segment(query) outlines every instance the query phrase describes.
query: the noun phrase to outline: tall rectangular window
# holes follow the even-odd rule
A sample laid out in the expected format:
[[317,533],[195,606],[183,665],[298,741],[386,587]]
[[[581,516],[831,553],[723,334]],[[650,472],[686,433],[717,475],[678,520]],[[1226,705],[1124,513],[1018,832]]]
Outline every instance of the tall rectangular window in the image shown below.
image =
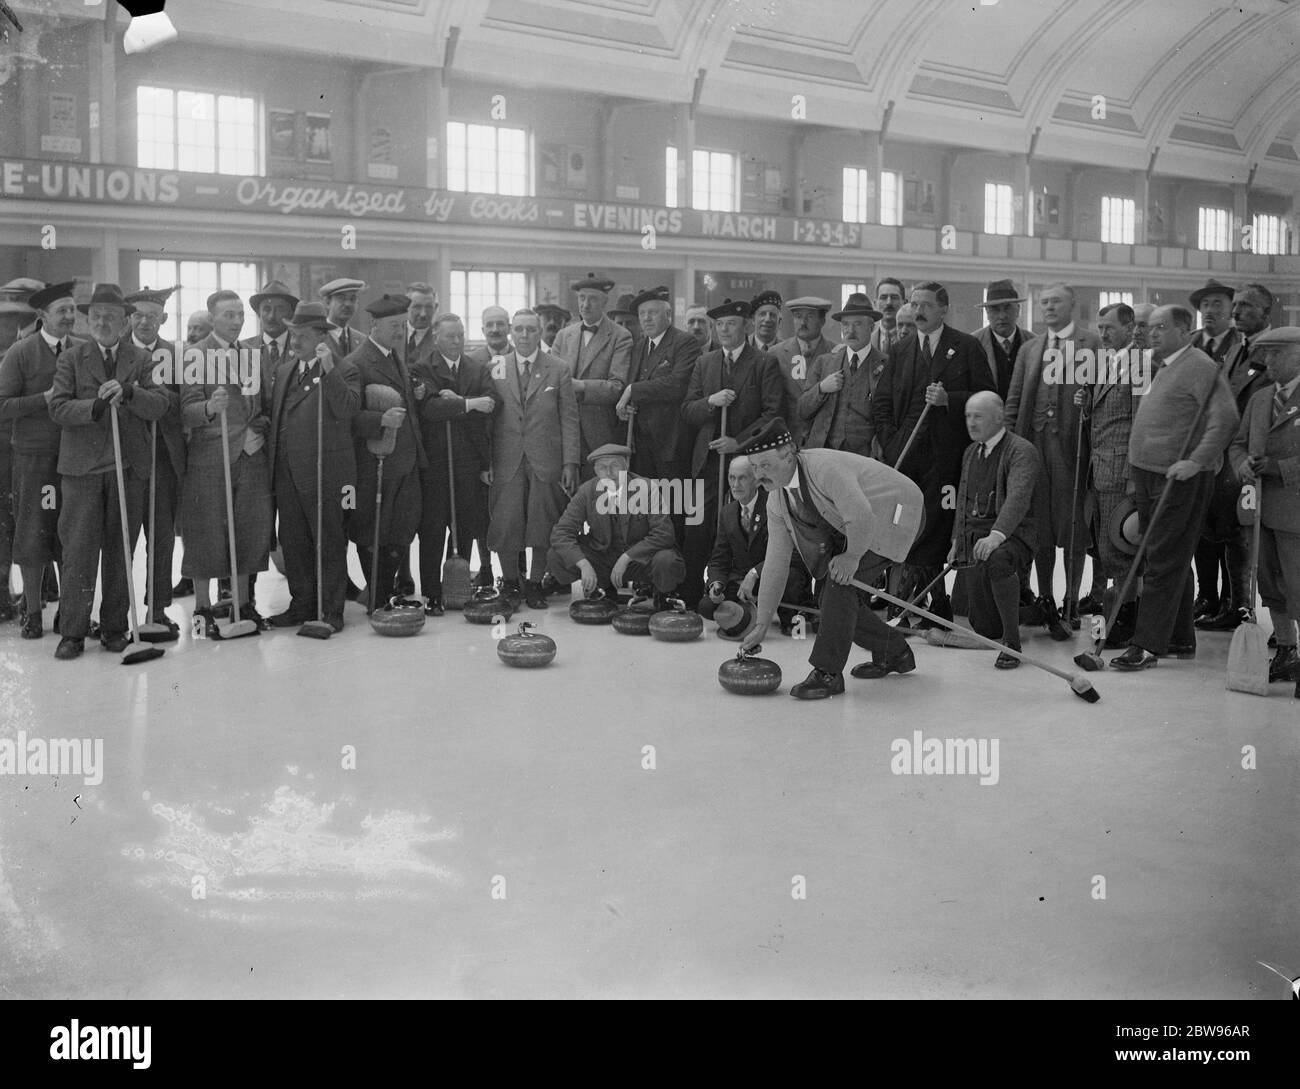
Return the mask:
[[1013,194],[1011,185],[988,182],[985,186],[984,232],[988,234],[998,234],[1009,235],[1013,233]]
[[869,175],[866,169],[854,167],[844,167],[842,173],[842,218],[844,222],[863,223],[867,222],[869,195]]
[[451,273],[451,312],[458,314],[463,318],[468,339],[482,339],[481,314],[489,306],[502,306],[511,317],[516,311],[529,305],[528,273],[512,271],[453,269]]
[[261,113],[255,98],[142,85],[137,87],[136,102],[137,143],[137,165],[146,168],[228,174],[259,175],[263,172],[262,153]]
[[1252,228],[1252,253],[1263,255],[1278,255],[1287,253],[1287,233],[1284,220],[1280,216],[1269,214],[1257,214],[1253,217]]
[[1135,201],[1130,198],[1103,196],[1101,204],[1101,241],[1109,243],[1133,244],[1135,240]]
[[[697,210],[733,212],[739,209],[739,158],[731,153],[695,148],[692,159],[692,207]],[[665,165],[665,204],[669,207],[680,207],[680,198],[678,182],[679,162],[678,148],[669,144],[666,148]]]
[[172,342],[185,340],[187,316],[196,311],[207,311],[207,296],[220,289],[233,290],[245,301],[246,321],[242,336],[251,336],[258,332],[256,315],[252,313],[248,300],[259,290],[260,278],[258,265],[248,262],[154,259],[141,258],[139,262],[137,283],[143,288],[159,290],[180,284],[180,289],[171,295],[166,305],[166,319],[159,333],[161,339]]
[[453,191],[522,196],[531,195],[532,172],[529,160],[527,132],[523,129],[448,121],[446,146],[448,189]]
[[880,176],[880,224],[885,225],[901,226],[903,222],[903,188],[901,174],[891,171],[883,171]]
[[1132,292],[1119,291],[1103,291],[1099,293],[1099,310],[1111,305],[1123,303],[1132,306],[1134,297]]
[[1198,209],[1198,248],[1205,250],[1226,251],[1231,249],[1231,214],[1230,209],[1202,206]]

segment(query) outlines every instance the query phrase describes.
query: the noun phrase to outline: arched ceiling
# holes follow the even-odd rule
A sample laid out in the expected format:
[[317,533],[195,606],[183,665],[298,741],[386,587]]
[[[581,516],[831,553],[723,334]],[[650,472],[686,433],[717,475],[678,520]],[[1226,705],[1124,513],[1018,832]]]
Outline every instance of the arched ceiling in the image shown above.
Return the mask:
[[[1256,168],[1255,185],[1290,192],[1300,184],[1300,0],[970,0],[276,0],[170,0],[167,9],[183,35],[197,40],[346,55],[379,65],[441,66],[450,28],[459,30],[454,69],[458,75],[588,91],[597,95],[679,103],[690,101],[700,68],[707,72],[699,105],[702,111],[790,122],[792,95],[805,95],[810,125],[878,130],[891,100],[890,137],[1025,154],[1038,129],[1037,156],[1143,170],[1158,147],[1158,172],[1239,182]],[[16,9],[87,18],[86,0],[10,0]]]

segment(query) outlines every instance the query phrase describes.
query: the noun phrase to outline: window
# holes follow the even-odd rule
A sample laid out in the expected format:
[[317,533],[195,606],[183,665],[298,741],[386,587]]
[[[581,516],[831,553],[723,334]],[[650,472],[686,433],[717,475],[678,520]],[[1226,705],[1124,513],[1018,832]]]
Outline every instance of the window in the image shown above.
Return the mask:
[[1101,207],[1101,241],[1109,243],[1133,244],[1135,240],[1135,200],[1119,197],[1103,196]]
[[1267,255],[1280,255],[1288,252],[1286,226],[1281,216],[1268,214],[1257,214],[1253,217],[1252,242],[1251,250],[1256,254]]
[[262,159],[261,113],[254,98],[198,92],[161,87],[139,86],[137,90],[137,165],[146,168],[228,174],[259,175],[263,172]]
[[850,295],[854,293],[868,294],[868,287],[866,283],[842,283],[841,300],[841,307],[847,304]]
[[[739,173],[737,156],[724,152],[695,149],[692,161],[692,205],[695,210],[727,212],[738,211]],[[680,200],[678,181],[678,152],[676,147],[670,145],[666,148],[665,169],[665,204],[669,207],[680,207]]]
[[185,340],[187,318],[193,311],[207,311],[207,297],[220,288],[236,291],[245,302],[246,320],[242,336],[252,336],[258,331],[256,315],[251,312],[248,301],[259,289],[259,270],[256,264],[224,261],[172,260],[140,259],[137,283],[156,291],[179,284],[181,288],[170,296],[166,306],[166,318],[158,333],[161,339],[173,342]]
[[526,130],[489,125],[449,122],[447,126],[447,182],[449,190],[504,195],[531,195],[532,184]]
[[843,184],[842,218],[844,222],[867,223],[869,189],[868,172],[865,168],[845,167],[842,174]]
[[1200,206],[1198,214],[1198,248],[1206,250],[1226,251],[1230,249],[1231,215],[1229,209]]
[[1107,291],[1101,291],[1099,297],[1099,310],[1111,305],[1123,303],[1129,305],[1130,307],[1134,305],[1133,292]]
[[880,224],[885,225],[903,225],[902,202],[903,189],[901,175],[896,172],[884,171],[881,175],[880,191],[881,195],[880,208]]
[[451,312],[461,315],[464,321],[468,339],[482,339],[481,316],[483,310],[492,305],[503,306],[511,317],[517,310],[528,306],[529,293],[528,276],[525,272],[453,269],[451,273]]
[[984,232],[988,234],[998,234],[1009,235],[1013,233],[1013,207],[1012,186],[990,182],[985,184],[985,199]]

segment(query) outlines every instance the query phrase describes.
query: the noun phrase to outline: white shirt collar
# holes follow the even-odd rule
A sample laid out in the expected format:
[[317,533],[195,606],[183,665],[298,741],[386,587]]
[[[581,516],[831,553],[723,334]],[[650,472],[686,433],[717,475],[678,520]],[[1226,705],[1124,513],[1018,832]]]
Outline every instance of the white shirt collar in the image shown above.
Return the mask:
[[39,332],[42,337],[52,350],[56,349],[62,341],[54,337],[42,326]]
[[1068,340],[1073,337],[1075,329],[1073,320],[1059,331],[1054,332],[1049,329],[1046,334],[1049,340],[1054,337],[1060,340]]
[[288,334],[287,330],[278,336],[274,337],[269,336],[263,333],[263,340],[266,345],[275,345],[283,350]]
[[1288,400],[1295,395],[1297,388],[1300,387],[1300,374],[1293,379],[1286,385],[1281,387],[1282,393],[1285,400]]
[[444,355],[442,357],[449,369],[455,370],[459,366],[461,359],[452,360]]
[[741,504],[742,513],[752,519],[758,500],[758,494],[757,491],[748,503]]
[[937,329],[929,333],[921,334],[923,339],[928,339],[930,348],[930,352],[932,356],[937,354],[938,346],[947,323],[941,323]]
[[386,357],[390,357],[392,353],[390,349],[384,347],[374,340],[373,336],[368,336],[369,341]]
[[800,487],[800,475],[797,462],[794,470],[794,474],[790,482],[786,485],[786,489],[796,489]]
[[541,349],[540,349],[529,356],[524,356],[516,352],[517,363],[526,363],[531,366],[538,359]]
[[990,455],[1006,433],[1005,425],[992,437],[982,444],[984,449],[985,456]]
[[651,338],[649,342],[651,351],[656,350],[659,344],[662,340],[665,334],[661,332],[656,338]]
[[213,339],[220,348],[226,349],[234,346],[229,342],[224,340],[214,332],[211,335]]
[[134,332],[131,335],[131,343],[141,350],[149,351],[151,350],[150,346],[143,343]]
[[408,342],[414,336],[418,345],[422,343],[425,336],[431,331],[428,329],[416,329],[408,320],[407,327],[408,333],[407,338]]
[[1187,351],[1190,346],[1190,343],[1163,359],[1162,366],[1170,366],[1176,359]]

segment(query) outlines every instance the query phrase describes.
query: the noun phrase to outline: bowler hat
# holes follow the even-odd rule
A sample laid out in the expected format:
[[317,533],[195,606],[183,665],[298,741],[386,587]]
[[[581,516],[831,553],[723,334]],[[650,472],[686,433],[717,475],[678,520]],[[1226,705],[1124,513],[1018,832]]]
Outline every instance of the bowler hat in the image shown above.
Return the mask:
[[614,307],[607,309],[606,313],[611,319],[620,316],[631,317],[635,317],[636,315],[632,307],[632,302],[635,297],[632,293],[628,293],[619,296]]

